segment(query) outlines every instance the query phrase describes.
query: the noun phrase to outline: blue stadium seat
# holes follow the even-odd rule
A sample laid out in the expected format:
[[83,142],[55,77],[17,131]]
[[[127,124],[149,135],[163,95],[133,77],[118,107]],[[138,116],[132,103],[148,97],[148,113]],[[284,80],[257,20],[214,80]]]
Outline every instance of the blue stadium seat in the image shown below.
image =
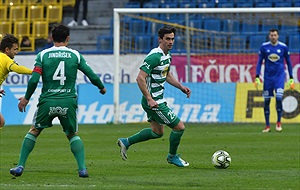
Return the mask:
[[252,20],[251,23],[249,23],[244,21],[242,24],[242,33],[251,34],[253,33],[257,33],[259,30],[259,24],[257,20]]
[[224,20],[223,23],[223,30],[226,32],[240,32],[240,22],[238,20],[234,20],[228,19],[229,20]]
[[202,28],[202,23],[201,19],[194,19],[196,20],[193,19],[189,21],[190,23],[189,22],[190,27],[200,29]]
[[140,8],[140,6],[141,6],[139,2],[128,2],[125,4],[125,8]]
[[297,25],[297,22],[292,23],[284,22],[282,26],[281,24],[281,29],[280,34],[294,34],[299,33],[300,29]]
[[109,36],[97,36],[97,50],[101,52],[102,53],[113,53],[113,38],[110,34]]
[[183,3],[179,3],[179,8],[196,8],[196,3],[194,2],[186,2],[188,3],[184,2]]
[[199,3],[198,4],[198,8],[214,8],[215,7],[215,3],[213,2],[201,2]]
[[231,51],[236,52],[244,52],[246,48],[246,36],[244,35],[233,35],[232,37],[231,35],[229,42],[230,40],[230,44],[229,46]]
[[186,52],[185,41],[185,37],[181,36],[175,36],[174,46],[173,47],[172,52],[177,53],[184,53]]
[[120,37],[120,42],[122,45],[120,48],[120,52],[121,54],[126,53],[134,53],[134,47],[133,38],[129,36],[124,36]]
[[249,8],[253,7],[253,2],[239,2],[241,1],[237,2],[236,7],[239,8]]
[[298,52],[299,54],[300,50],[300,39],[299,34],[295,34],[293,35],[289,35],[289,36],[288,39],[289,37],[288,43],[289,41],[288,47],[289,45],[289,50],[292,52]]
[[145,4],[144,2],[143,8],[159,8],[159,3],[155,2],[146,2]]
[[287,35],[283,34],[279,34],[279,41],[283,42],[283,43],[287,44],[288,40],[287,42]]
[[274,19],[263,19],[262,22],[262,26],[261,31],[263,32],[267,32],[271,29],[273,28],[279,30],[280,30],[279,27],[278,20]]
[[191,42],[191,51],[192,53],[196,53],[205,52],[210,49],[210,47],[208,41],[209,41],[207,37],[205,36],[194,36],[192,41]]
[[159,46],[158,38],[158,35],[156,34],[152,36],[151,41],[152,39],[151,46],[154,48]]
[[221,23],[220,20],[216,19],[208,19],[204,20],[204,28],[205,30],[209,30],[220,31],[221,27]]
[[220,2],[216,4],[218,8],[233,8],[235,6],[234,2]]
[[129,30],[131,34],[136,35],[141,34],[145,34],[146,30],[146,21],[142,20],[131,20],[129,23]]
[[151,35],[138,35],[136,36],[135,37],[135,53],[145,53],[145,54],[149,53],[149,52],[152,48],[151,49],[151,44],[152,38],[151,40]]
[[267,36],[265,35],[250,35],[249,40],[249,49],[254,51],[258,51],[260,48],[262,44],[262,43],[266,42]]
[[272,2],[258,2],[260,3],[256,3],[255,6],[256,7],[272,7]]
[[177,3],[165,3],[161,4],[161,7],[164,8],[178,8]]
[[251,0],[255,3],[266,3],[264,2],[272,3],[272,0]]
[[300,1],[294,3],[294,7],[300,7]]
[[164,26],[164,24],[152,22],[148,22],[147,30],[147,34],[152,34],[152,35],[157,33],[157,32],[160,28]]
[[213,36],[211,40],[212,46],[212,50],[217,52],[219,51],[223,51],[227,49],[227,36],[221,36],[217,35],[219,36]]
[[195,8],[196,6],[196,2],[198,1],[188,0],[177,0],[174,2],[178,2],[180,8],[186,8],[187,4],[190,8]]
[[290,2],[276,2],[274,5],[274,7],[292,7],[292,3]]

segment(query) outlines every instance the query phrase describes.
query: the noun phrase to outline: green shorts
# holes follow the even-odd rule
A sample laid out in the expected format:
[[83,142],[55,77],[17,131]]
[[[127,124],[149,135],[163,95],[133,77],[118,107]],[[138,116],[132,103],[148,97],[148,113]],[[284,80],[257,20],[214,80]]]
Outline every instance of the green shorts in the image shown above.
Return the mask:
[[148,121],[155,121],[160,124],[165,124],[171,128],[175,127],[180,121],[180,120],[177,116],[167,105],[167,103],[162,103],[158,105],[160,107],[156,108],[150,108],[149,106],[142,102],[142,106],[146,113],[147,113]]
[[41,130],[48,127],[52,127],[53,126],[52,122],[54,118],[58,117],[59,120],[66,135],[72,134],[78,131],[77,114],[77,98],[61,99],[52,99],[46,98],[48,99],[40,99],[38,104],[38,108],[36,112],[35,113],[33,120],[33,124],[35,125],[35,128]]

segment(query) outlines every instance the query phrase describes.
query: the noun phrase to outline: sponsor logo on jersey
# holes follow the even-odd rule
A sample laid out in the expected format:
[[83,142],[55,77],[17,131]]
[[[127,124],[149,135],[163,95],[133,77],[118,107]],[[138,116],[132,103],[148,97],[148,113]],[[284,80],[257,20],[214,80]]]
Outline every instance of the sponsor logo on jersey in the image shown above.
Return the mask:
[[270,61],[275,62],[279,60],[280,58],[280,56],[274,53],[273,53],[269,55],[268,58]]

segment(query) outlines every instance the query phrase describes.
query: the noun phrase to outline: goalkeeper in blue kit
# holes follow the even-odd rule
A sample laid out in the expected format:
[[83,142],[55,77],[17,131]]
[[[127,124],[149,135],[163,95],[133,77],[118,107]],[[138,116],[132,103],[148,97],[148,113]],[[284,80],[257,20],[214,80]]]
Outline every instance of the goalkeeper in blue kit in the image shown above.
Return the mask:
[[292,91],[294,88],[294,82],[292,74],[292,65],[290,59],[290,54],[287,45],[279,41],[278,42],[279,34],[278,29],[270,29],[269,32],[269,41],[262,44],[259,51],[259,58],[257,63],[256,72],[255,84],[256,88],[260,85],[260,80],[259,76],[261,71],[261,67],[264,60],[265,67],[264,72],[263,94],[264,100],[264,113],[266,126],[263,130],[263,132],[271,132],[270,123],[270,105],[271,97],[276,97],[276,104],[277,116],[276,131],[282,131],[281,123],[282,109],[282,101],[284,90],[285,77],[286,79],[284,60],[286,61],[288,69],[289,77],[288,83]]

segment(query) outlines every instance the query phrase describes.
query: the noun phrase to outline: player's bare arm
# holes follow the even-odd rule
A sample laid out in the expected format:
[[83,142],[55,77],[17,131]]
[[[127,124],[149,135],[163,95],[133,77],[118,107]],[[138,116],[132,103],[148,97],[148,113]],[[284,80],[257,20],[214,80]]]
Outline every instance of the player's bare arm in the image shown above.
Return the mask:
[[146,78],[148,75],[147,73],[142,70],[141,69],[136,79],[137,82],[140,89],[142,93],[146,98],[148,102],[148,104],[151,108],[158,107],[158,103],[155,101],[153,99],[147,88],[146,79]]
[[168,72],[166,79],[167,82],[173,86],[179,89],[188,96],[186,97],[189,98],[191,94],[191,90],[187,87],[182,85],[172,74],[173,73]]

